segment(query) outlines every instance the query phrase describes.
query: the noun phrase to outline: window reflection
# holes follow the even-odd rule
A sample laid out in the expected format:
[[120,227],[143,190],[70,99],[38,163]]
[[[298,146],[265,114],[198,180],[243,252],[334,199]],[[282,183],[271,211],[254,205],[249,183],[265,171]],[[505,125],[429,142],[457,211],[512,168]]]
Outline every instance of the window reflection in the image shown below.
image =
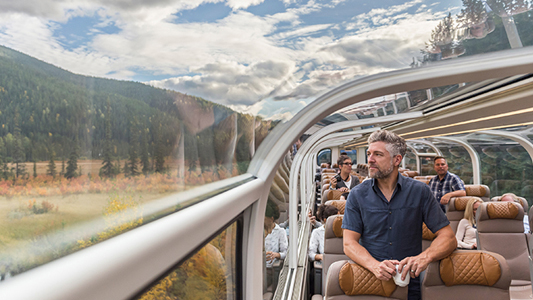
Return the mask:
[[455,174],[461,178],[465,184],[473,184],[473,172],[471,160],[470,156],[467,151],[467,150],[460,146],[443,146],[439,145],[439,149],[442,153],[443,157],[445,157],[447,161],[450,172]]
[[150,288],[147,292],[136,298],[139,300],[145,300],[168,299],[166,300],[178,299],[182,300],[189,299],[193,300],[200,299],[226,300],[239,299],[237,288],[237,271],[238,261],[237,250],[240,246],[237,241],[237,235],[238,227],[237,223],[233,223],[221,233],[202,248],[190,258],[185,261],[177,268]]

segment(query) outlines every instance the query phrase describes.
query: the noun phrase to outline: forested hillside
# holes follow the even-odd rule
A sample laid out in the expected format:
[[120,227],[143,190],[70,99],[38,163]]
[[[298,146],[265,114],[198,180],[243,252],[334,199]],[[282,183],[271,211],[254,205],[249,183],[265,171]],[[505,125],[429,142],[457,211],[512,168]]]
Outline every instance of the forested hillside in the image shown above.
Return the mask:
[[77,75],[38,60],[8,48],[0,46],[0,157],[5,173],[7,169],[6,163],[19,163],[50,160],[65,161],[74,156],[81,159],[124,159],[130,161],[129,172],[164,171],[166,158],[185,160],[188,171],[220,165],[240,165],[240,172],[244,171],[255,147],[264,137],[272,125],[253,116],[237,113],[226,107],[192,96],[148,86],[141,83],[106,79]]

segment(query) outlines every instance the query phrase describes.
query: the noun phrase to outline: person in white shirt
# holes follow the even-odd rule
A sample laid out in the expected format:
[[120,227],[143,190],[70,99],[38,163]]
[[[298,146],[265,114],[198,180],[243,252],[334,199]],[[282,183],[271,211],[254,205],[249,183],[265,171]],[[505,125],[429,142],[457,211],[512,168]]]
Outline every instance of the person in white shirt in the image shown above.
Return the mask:
[[464,214],[464,218],[459,222],[458,227],[456,232],[456,236],[458,248],[467,249],[476,249],[477,247],[476,233],[477,233],[475,217],[478,208],[483,201],[478,198],[471,198],[467,203]]
[[266,210],[264,221],[264,230],[265,240],[264,244],[266,253],[266,264],[267,268],[271,268],[275,262],[285,258],[288,246],[288,241],[287,236],[285,230],[274,222],[280,217],[279,208],[273,201],[268,200]]
[[322,204],[318,209],[317,213],[317,217],[321,220],[323,225],[313,230],[311,235],[308,252],[309,259],[312,261],[320,261],[323,259],[324,247],[324,237],[326,220],[330,216],[338,214],[338,210],[336,206]]
[[[515,202],[521,205],[523,204],[521,202],[515,194],[511,193],[505,193],[500,199],[500,201],[509,202]],[[527,214],[525,214],[523,219],[524,229],[524,233],[529,233],[530,229],[529,220],[529,218]]]

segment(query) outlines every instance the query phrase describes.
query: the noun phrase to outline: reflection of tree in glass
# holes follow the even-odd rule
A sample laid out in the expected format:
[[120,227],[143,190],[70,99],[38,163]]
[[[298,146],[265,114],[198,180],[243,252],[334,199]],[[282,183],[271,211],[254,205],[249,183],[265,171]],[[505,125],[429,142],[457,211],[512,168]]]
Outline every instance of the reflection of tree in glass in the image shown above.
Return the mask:
[[450,12],[432,31],[430,41],[426,46],[426,50],[423,52],[432,53],[442,53],[442,59],[457,57],[465,53],[464,47],[461,43],[461,41],[464,37],[464,30],[458,30],[458,24],[452,17]]
[[488,0],[487,3],[493,11],[501,17],[506,17],[511,16],[525,12],[532,8],[532,4],[530,0]]
[[494,22],[491,16],[487,13],[485,5],[481,0],[463,0],[464,7],[458,15],[457,17],[457,21],[460,27],[466,27],[465,38],[483,38],[490,32],[494,31],[495,27]]

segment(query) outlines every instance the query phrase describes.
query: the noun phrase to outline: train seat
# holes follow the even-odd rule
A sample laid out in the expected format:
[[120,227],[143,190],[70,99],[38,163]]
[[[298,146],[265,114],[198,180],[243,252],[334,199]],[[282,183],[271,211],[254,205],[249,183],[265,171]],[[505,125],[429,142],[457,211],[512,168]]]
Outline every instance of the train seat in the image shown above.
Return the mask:
[[379,280],[369,271],[349,260],[343,260],[335,262],[331,265],[327,274],[327,281],[324,300],[348,300],[352,299],[363,300],[392,299],[403,300],[407,300],[407,287],[400,287],[396,286],[392,279],[388,281],[383,281]]
[[[449,202],[447,206],[446,216],[450,222],[450,225],[454,232],[455,233],[459,224],[460,220],[464,218],[464,211],[466,207],[467,202],[474,197],[468,196],[464,196],[462,197],[452,197]],[[479,198],[478,196],[473,198]]]
[[328,269],[332,263],[341,260],[350,260],[344,253],[343,246],[343,231],[341,227],[343,219],[343,215],[335,215],[330,217],[326,220],[325,231],[324,252],[323,256],[322,269],[322,290],[325,291],[326,280],[325,280]]
[[339,211],[339,214],[343,215],[345,210],[346,200],[329,200],[324,203],[327,205],[332,205],[336,207]]
[[407,177],[409,177],[414,178],[414,177],[419,175],[419,172],[417,171],[405,171],[402,173],[405,173]]
[[465,185],[466,196],[473,196],[481,198],[484,202],[486,202],[490,200],[490,190],[488,186],[484,185]]
[[506,259],[511,271],[511,297],[514,291],[520,292],[525,290],[528,295],[532,293],[531,286],[531,278],[529,266],[529,251],[523,224],[524,210],[518,203],[506,202],[487,202],[480,205],[477,212],[478,249],[499,253]]
[[470,250],[457,250],[448,257],[440,261],[430,263],[426,271],[421,287],[422,295],[422,299],[426,300],[444,300],[450,299],[459,300],[482,299],[487,300],[510,299],[510,294],[509,289],[511,282],[511,272],[505,258],[499,254],[486,251]]

